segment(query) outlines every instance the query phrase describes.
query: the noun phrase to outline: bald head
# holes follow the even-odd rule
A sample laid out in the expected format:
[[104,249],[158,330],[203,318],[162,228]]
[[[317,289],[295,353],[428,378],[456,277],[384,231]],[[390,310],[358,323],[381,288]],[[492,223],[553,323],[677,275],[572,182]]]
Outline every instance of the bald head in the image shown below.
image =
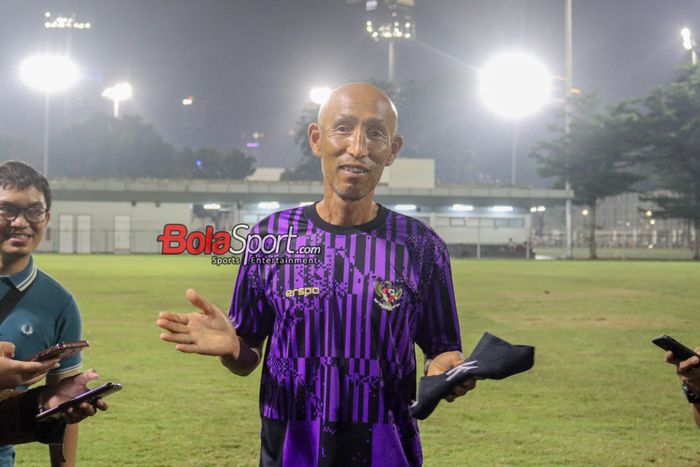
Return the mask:
[[379,113],[383,115],[391,132],[392,136],[396,134],[398,126],[398,117],[396,108],[394,104],[385,92],[373,85],[365,82],[357,82],[342,85],[334,89],[331,93],[328,100],[319,108],[318,121],[322,129],[330,116],[334,116],[339,108],[350,104],[355,105],[375,107]]

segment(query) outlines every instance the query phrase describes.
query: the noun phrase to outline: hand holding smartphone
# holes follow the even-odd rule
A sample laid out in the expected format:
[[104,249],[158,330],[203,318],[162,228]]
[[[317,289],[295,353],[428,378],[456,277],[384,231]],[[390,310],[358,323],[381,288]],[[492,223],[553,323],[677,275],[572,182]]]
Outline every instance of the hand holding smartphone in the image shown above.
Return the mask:
[[87,340],[80,340],[82,341],[68,342],[62,342],[40,352],[32,357],[29,361],[36,361],[40,362],[56,358],[60,360],[67,358],[76,354],[85,348],[90,346]]
[[120,384],[108,382],[98,387],[83,393],[75,397],[52,408],[42,411],[34,417],[38,421],[46,421],[59,418],[70,408],[77,408],[81,403],[86,402],[93,404],[100,398],[103,398],[122,389],[122,385]]
[[653,343],[663,349],[672,352],[674,357],[680,361],[683,361],[695,356],[700,359],[700,356],[696,352],[667,335],[660,335],[651,340]]

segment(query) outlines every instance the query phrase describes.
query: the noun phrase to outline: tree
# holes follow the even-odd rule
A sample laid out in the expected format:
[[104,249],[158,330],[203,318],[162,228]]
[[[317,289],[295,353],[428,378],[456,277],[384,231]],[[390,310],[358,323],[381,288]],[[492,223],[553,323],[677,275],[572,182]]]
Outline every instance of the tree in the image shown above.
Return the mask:
[[52,160],[52,173],[56,175],[71,176],[134,177],[164,177],[173,176],[175,151],[171,144],[166,143],[152,125],[144,123],[141,117],[133,115],[125,115],[117,120],[111,116],[97,114],[90,117],[84,121],[66,128],[56,139],[53,145]]
[[307,134],[307,129],[309,124],[317,120],[318,110],[318,106],[309,104],[302,111],[297,121],[296,131],[294,139],[295,145],[299,146],[302,155],[301,159],[294,168],[286,169],[281,176],[281,180],[296,181],[322,181],[323,177],[321,170],[321,165],[319,160],[313,153],[309,144]]
[[219,179],[243,179],[255,172],[255,165],[256,159],[252,156],[245,155],[243,152],[237,149],[233,149],[227,153],[211,148],[204,148],[194,151],[189,148],[185,148],[178,154],[177,161],[177,175],[188,178]]
[[572,111],[570,119],[570,132],[566,132],[563,126],[553,126],[549,128],[559,135],[552,140],[538,142],[532,155],[537,159],[539,174],[544,177],[557,177],[554,187],[563,188],[567,177],[574,191],[574,204],[588,206],[590,211],[590,231],[588,239],[590,258],[596,260],[596,209],[598,201],[608,197],[631,191],[634,184],[644,177],[630,170],[635,161],[629,136],[629,131],[638,119],[638,114],[624,104],[608,109],[603,113],[596,112],[598,105],[594,95],[583,95],[572,100]]
[[662,191],[642,198],[654,202],[658,207],[653,214],[657,217],[683,219],[695,228],[695,238],[693,259],[700,260],[700,66],[687,66],[682,69],[678,78],[671,84],[653,89],[649,96],[642,100],[643,114],[635,134],[635,143],[643,151],[642,160],[653,168],[656,184]]

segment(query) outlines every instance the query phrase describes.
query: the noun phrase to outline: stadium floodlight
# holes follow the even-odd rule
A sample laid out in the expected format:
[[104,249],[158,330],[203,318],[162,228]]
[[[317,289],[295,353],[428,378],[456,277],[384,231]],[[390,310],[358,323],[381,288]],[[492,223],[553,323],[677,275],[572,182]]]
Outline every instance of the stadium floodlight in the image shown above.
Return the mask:
[[697,65],[697,54],[695,48],[695,41],[693,36],[689,28],[685,27],[681,29],[681,35],[683,42],[683,47],[687,50],[691,52],[691,61],[692,65]]
[[275,201],[270,201],[272,202],[262,202],[258,203],[258,208],[262,209],[263,210],[275,210],[280,208],[280,206],[279,202]]
[[298,206],[300,207],[304,207],[315,203],[311,202],[313,201],[302,201],[304,202],[300,202]]
[[331,89],[328,87],[315,87],[310,90],[310,100],[315,104],[319,106],[325,104],[329,97],[331,93]]
[[47,29],[90,29],[92,26],[90,22],[85,22],[77,21],[76,16],[65,17],[67,16],[59,16],[52,19],[52,14],[48,11],[44,13],[45,20],[44,27]]
[[511,119],[519,119],[529,115],[541,109],[549,100],[551,92],[551,85],[552,75],[542,63],[532,55],[524,52],[512,52],[499,55],[489,61],[480,71],[479,82],[480,94],[485,105],[496,114]]
[[78,80],[80,76],[79,70],[76,64],[66,57],[61,56],[43,55],[34,55],[24,60],[20,66],[20,75],[22,80],[29,86],[44,93],[49,94],[64,91],[73,86]]
[[537,208],[537,212],[544,212],[546,211],[546,207],[544,206],[538,206]]
[[515,209],[511,206],[494,206],[490,209],[494,212],[511,212]]
[[454,204],[451,208],[453,211],[462,212],[472,211],[474,210],[474,206],[470,205],[458,204]]
[[49,177],[49,113],[50,95],[59,92],[67,90],[75,84],[80,78],[80,72],[78,66],[67,57],[47,55],[35,55],[27,58],[20,64],[20,76],[23,82],[30,87],[43,93],[45,97],[44,114],[44,137],[43,160],[43,173],[44,177]]
[[218,203],[207,203],[203,205],[203,208],[206,210],[219,210],[221,209],[221,205]]
[[123,82],[107,88],[103,92],[101,96],[113,101],[113,114],[114,118],[118,118],[119,110],[119,103],[126,100],[131,99],[133,95],[133,88],[129,83]]
[[411,211],[415,211],[418,207],[414,204],[399,204],[395,205],[395,210],[403,212]]
[[[581,212],[581,213],[583,216],[587,216],[589,215],[589,211],[587,209],[583,209]],[[630,223],[626,224],[629,225],[629,224]]]
[[542,63],[531,54],[519,51],[503,53],[493,58],[479,71],[479,92],[484,105],[495,114],[513,121],[513,126],[511,152],[511,185],[515,185],[517,128],[515,122],[536,112],[546,105],[550,99],[552,83],[552,75]]

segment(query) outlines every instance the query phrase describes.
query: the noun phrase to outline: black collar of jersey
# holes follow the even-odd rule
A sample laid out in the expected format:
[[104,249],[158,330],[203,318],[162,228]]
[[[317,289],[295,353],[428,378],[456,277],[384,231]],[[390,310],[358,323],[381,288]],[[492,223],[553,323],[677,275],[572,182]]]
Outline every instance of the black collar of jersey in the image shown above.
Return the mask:
[[307,218],[311,220],[314,225],[321,229],[334,234],[346,234],[367,233],[380,227],[385,224],[388,213],[388,209],[378,203],[378,212],[375,218],[364,224],[353,226],[343,226],[330,224],[321,218],[316,209],[317,202],[315,203],[304,207],[304,211]]

